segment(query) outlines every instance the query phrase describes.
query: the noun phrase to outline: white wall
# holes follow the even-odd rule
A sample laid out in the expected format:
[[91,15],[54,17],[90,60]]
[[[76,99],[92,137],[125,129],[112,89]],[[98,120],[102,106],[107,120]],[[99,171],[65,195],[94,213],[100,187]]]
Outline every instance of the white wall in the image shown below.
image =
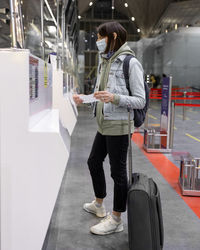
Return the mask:
[[138,58],[141,62],[144,68],[146,74],[153,73],[162,75],[163,72],[168,75],[172,75],[173,79],[173,85],[184,86],[191,86],[200,87],[200,27],[191,27],[189,28],[180,28],[176,31],[171,32],[167,34],[163,34],[155,38],[143,39],[137,42],[129,43],[131,48],[135,51]]
[[166,37],[164,45],[163,58],[164,58],[163,63],[163,71],[167,74],[171,74],[174,80],[173,81],[176,85],[187,86],[193,86],[200,87],[200,28],[191,28],[189,29],[185,28],[179,30],[176,32],[169,33]]

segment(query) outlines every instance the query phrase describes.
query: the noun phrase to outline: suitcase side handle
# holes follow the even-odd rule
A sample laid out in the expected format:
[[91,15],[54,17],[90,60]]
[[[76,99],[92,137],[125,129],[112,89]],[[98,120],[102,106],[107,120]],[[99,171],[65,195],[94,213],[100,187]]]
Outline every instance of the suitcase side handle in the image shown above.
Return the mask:
[[161,249],[163,249],[164,243],[164,233],[163,222],[162,209],[161,205],[160,194],[157,184],[152,180],[156,188],[156,196],[155,194],[156,199],[156,203],[158,215],[159,220],[160,236],[160,241]]
[[128,163],[129,179],[129,186],[131,186],[133,182],[132,177],[132,152],[131,137],[131,124],[130,119],[131,109],[130,105],[127,106],[128,116]]

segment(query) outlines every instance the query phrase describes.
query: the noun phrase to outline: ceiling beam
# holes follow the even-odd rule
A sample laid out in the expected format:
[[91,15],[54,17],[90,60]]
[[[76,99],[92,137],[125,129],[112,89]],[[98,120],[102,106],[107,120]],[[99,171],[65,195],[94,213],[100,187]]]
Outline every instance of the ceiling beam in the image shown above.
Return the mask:
[[114,21],[121,23],[130,23],[130,20],[122,19],[113,19],[115,20],[109,19],[100,19],[90,18],[92,19],[88,18],[81,18],[80,22],[87,22],[98,23],[96,22],[104,23]]

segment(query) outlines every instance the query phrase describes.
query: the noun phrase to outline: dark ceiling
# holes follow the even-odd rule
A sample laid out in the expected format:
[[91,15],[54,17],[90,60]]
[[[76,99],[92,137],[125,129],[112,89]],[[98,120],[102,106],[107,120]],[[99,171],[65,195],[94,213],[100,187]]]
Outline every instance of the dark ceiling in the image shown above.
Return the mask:
[[[174,0],[127,0],[127,2],[129,6],[129,15],[134,16],[138,27],[139,27],[143,36],[149,36],[154,26],[158,21],[167,7]],[[120,10],[124,13],[126,13],[128,9],[124,7],[124,2],[126,2],[122,0],[120,1],[116,1],[116,9]]]
[[[179,5],[181,9],[181,7],[180,2],[188,4],[188,9],[190,5],[190,3],[193,3],[193,5],[198,4],[200,0],[183,0],[185,1],[177,0],[115,0],[114,3],[115,11],[119,12],[127,16],[128,18],[135,17],[135,22],[137,26],[141,31],[142,37],[149,37],[152,32],[157,25],[162,18],[167,9],[170,5],[171,3],[175,3],[174,9],[175,7],[179,8]],[[89,4],[92,0],[80,0],[78,1],[79,11],[80,15],[83,16],[90,7]],[[191,15],[197,15],[197,10],[195,13],[195,8],[193,8],[194,13]],[[93,2],[93,7],[95,4],[95,2],[100,1],[100,0],[95,0],[91,2]],[[184,11],[181,12],[182,16],[182,21],[184,18]],[[128,3],[128,7],[125,7],[124,3]],[[105,0],[101,0],[101,3],[102,2],[106,1]],[[177,14],[179,13],[178,9],[177,8]],[[170,18],[170,16],[168,16],[168,21]],[[193,10],[190,10],[190,14],[191,12]]]
[[[170,31],[178,23],[178,27],[183,26],[200,26],[200,0],[124,0],[114,0],[114,13],[113,17],[117,16],[119,20],[120,17],[125,18],[126,25],[130,27],[129,31],[131,31],[136,37],[137,29],[138,27],[141,31],[141,37],[147,37],[154,36],[167,30]],[[10,28],[9,23],[10,23],[9,12],[9,0],[0,0],[0,43],[3,47],[8,45]],[[22,0],[23,4],[24,23],[33,23],[40,26],[40,0]],[[112,0],[63,0],[63,4],[73,6],[73,3],[78,2],[79,15],[86,18],[90,8],[94,7],[96,2],[98,1],[98,6],[106,2],[110,4],[110,9]],[[56,4],[57,0],[47,0],[52,9],[55,17],[56,17]],[[91,20],[97,18],[98,14],[98,9],[103,19],[105,10],[98,7],[97,10]],[[48,20],[52,21],[48,11],[46,9],[45,14]],[[107,10],[110,19],[112,11]],[[135,17],[135,22],[131,21],[131,17]],[[94,2],[92,6],[88,6],[90,2]],[[1,12],[1,9],[6,9],[5,13]],[[127,8],[125,7],[125,3],[129,4]],[[74,27],[78,30],[78,26]],[[68,19],[68,13],[66,17]]]

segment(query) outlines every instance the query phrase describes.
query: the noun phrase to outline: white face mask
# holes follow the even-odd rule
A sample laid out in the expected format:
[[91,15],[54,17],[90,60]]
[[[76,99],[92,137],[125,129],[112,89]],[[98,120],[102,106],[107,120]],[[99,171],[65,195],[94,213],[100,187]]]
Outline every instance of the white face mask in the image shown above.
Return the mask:
[[102,39],[98,41],[96,41],[96,44],[99,51],[101,53],[105,52],[107,45],[105,37],[104,39]]

